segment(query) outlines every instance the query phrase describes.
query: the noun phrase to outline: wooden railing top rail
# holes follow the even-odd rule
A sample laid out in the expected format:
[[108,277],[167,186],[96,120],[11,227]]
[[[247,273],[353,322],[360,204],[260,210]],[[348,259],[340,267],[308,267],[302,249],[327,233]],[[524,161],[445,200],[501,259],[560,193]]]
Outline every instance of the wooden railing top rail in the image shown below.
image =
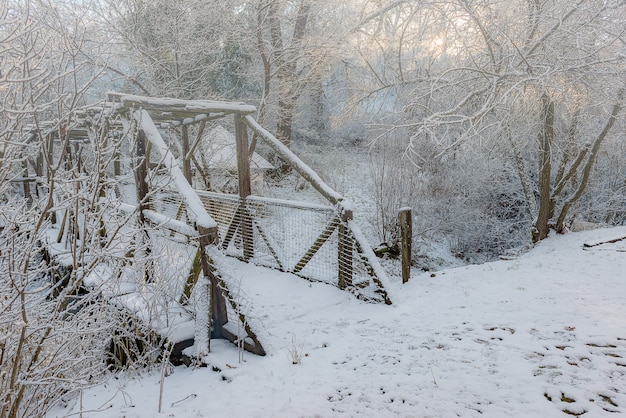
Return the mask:
[[205,114],[220,114],[224,116],[230,114],[241,114],[245,115],[257,112],[255,106],[234,102],[225,102],[201,100],[186,100],[170,98],[158,98],[111,92],[107,94],[107,101],[117,103],[124,108],[141,108],[152,112],[165,114],[172,119],[178,119],[193,118],[198,115]]
[[165,143],[153,122],[149,113],[145,110],[138,110],[134,112],[133,117],[137,122],[140,128],[144,130],[146,136],[160,155],[162,163],[167,167],[172,180],[178,192],[186,204],[190,218],[194,222],[200,227],[208,229],[213,229],[217,227],[217,223],[207,212],[198,196],[186,179],[180,167],[178,160],[174,157]]
[[[273,198],[261,196],[250,195],[244,199],[249,202],[253,202],[266,203],[278,206],[283,206],[298,209],[331,212],[336,212],[336,207],[321,204]],[[208,191],[196,190],[196,192],[201,199],[204,197],[217,200],[239,202],[242,198],[237,195],[232,195]]]
[[329,186],[320,178],[318,174],[314,171],[273,135],[259,124],[255,119],[248,115],[243,119],[247,126],[260,136],[264,141],[268,145],[279,155],[287,161],[291,167],[295,170],[305,179],[321,194],[333,204],[337,205],[344,200],[344,197]]

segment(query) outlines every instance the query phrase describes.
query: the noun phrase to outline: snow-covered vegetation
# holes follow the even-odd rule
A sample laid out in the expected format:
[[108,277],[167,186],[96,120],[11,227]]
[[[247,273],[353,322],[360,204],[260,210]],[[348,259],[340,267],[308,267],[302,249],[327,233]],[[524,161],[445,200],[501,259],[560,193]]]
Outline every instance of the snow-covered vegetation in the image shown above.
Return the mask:
[[[626,212],[625,39],[626,4],[621,0],[449,0],[6,0],[0,4],[0,418],[40,416],[227,416],[475,416],[617,415],[625,412],[623,245]],[[291,252],[297,269],[281,265],[282,242],[270,234],[296,217],[284,215],[277,222],[262,210],[256,223],[242,221],[248,194],[255,205],[298,200],[302,209],[325,206],[321,230],[302,220],[279,237],[314,237],[305,254]],[[328,280],[344,288],[357,260],[366,279],[351,283],[353,294],[226,258],[229,242],[250,262],[253,233],[268,249],[267,257],[284,271],[303,272],[322,246],[340,273]],[[412,281],[399,284],[400,207],[413,208]],[[227,169],[211,163],[211,147],[202,141],[219,126],[237,143]],[[390,306],[369,304],[355,298],[372,279]],[[244,178],[250,154],[265,162],[252,190]],[[206,203],[194,189],[238,193],[219,203]],[[239,319],[234,330],[218,325],[222,314]],[[267,353],[264,358],[241,353],[245,343]],[[238,347],[209,337],[235,334]],[[168,357],[192,361],[190,368],[171,366]],[[217,232],[229,238],[223,250],[215,240]],[[219,183],[211,171],[219,169],[226,180]],[[195,336],[195,347],[179,347]]]

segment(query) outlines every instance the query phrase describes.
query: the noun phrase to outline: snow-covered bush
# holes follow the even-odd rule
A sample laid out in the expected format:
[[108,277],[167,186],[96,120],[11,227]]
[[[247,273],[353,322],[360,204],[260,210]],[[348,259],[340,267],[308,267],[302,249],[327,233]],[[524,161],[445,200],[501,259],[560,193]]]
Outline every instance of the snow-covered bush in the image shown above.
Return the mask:
[[425,268],[431,268],[430,262],[422,265],[428,257],[421,252],[432,245],[421,246],[419,242],[438,242],[447,244],[452,254],[467,261],[484,262],[497,256],[506,249],[520,245],[529,239],[530,222],[524,212],[524,204],[519,195],[520,191],[514,177],[507,175],[507,168],[501,160],[492,158],[478,149],[464,149],[452,154],[439,155],[434,144],[424,141],[419,144],[420,159],[406,149],[408,141],[399,136],[378,141],[371,151],[372,194],[376,205],[375,224],[381,241],[391,248],[397,247],[400,239],[398,220],[398,209],[406,205],[413,209],[413,232],[414,236],[413,255],[415,263]]

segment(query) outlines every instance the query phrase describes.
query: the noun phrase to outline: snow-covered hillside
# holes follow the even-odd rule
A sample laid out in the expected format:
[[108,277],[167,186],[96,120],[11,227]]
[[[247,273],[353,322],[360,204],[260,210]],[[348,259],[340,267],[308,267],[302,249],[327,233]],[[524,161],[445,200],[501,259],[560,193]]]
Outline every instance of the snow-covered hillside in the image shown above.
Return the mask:
[[415,273],[408,285],[393,281],[393,306],[367,304],[329,285],[313,284],[293,276],[233,261],[233,275],[241,279],[242,295],[253,304],[248,316],[262,326],[258,333],[269,355],[263,358],[246,353],[240,362],[237,348],[227,342],[213,341],[208,368],[177,367],[164,379],[161,415],[158,411],[161,370],[145,375],[128,374],[112,376],[108,383],[83,392],[82,398],[54,411],[49,417],[78,416],[82,409],[84,417],[458,417],[565,417],[569,414],[587,417],[619,416],[626,413],[626,241],[602,243],[626,236],[626,227],[575,233],[547,239],[527,254],[516,259],[440,271],[436,273]]

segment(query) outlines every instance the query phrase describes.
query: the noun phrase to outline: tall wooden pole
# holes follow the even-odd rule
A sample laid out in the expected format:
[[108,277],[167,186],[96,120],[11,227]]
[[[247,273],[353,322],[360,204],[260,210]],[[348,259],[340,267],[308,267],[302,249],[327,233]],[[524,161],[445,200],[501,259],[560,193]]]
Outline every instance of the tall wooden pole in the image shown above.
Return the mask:
[[411,208],[406,207],[399,210],[399,221],[401,232],[401,246],[402,268],[402,282],[407,283],[410,277],[411,267],[412,239],[412,212]]
[[[136,185],[138,206],[139,226],[145,246],[145,256],[148,261],[151,253],[151,249],[149,244],[150,238],[145,226],[146,218],[145,220],[144,209],[151,209],[149,198],[149,188],[147,180],[149,162],[149,158],[146,154],[146,139],[145,132],[141,129],[138,130],[136,149],[136,158],[135,179]],[[152,282],[151,272],[147,265],[144,274],[144,278],[145,282]]]
[[139,129],[138,131],[136,147],[136,160],[135,177],[136,183],[138,204],[140,209],[139,214],[139,218],[142,225],[145,220],[143,213],[143,209],[151,209],[151,205],[148,197],[149,189],[147,179],[149,163],[146,151],[146,137],[143,130]]
[[243,120],[242,114],[235,114],[235,132],[237,152],[237,158],[240,202],[242,221],[240,227],[240,231],[242,236],[244,249],[244,260],[248,260],[253,257],[254,253],[253,235],[252,220],[246,206],[246,199],[251,193],[250,157],[248,140],[247,127]]
[[191,159],[187,158],[190,148],[188,129],[188,125],[183,125],[182,128],[182,170],[185,177],[190,185],[192,185]]
[[210,304],[211,308],[210,315],[211,315],[210,322],[213,327],[213,338],[224,338],[223,327],[228,321],[226,302],[221,288],[213,267],[206,250],[211,245],[215,245],[218,240],[217,235],[217,228],[206,228],[198,226],[199,237],[200,261],[204,276],[208,278],[210,282]]

